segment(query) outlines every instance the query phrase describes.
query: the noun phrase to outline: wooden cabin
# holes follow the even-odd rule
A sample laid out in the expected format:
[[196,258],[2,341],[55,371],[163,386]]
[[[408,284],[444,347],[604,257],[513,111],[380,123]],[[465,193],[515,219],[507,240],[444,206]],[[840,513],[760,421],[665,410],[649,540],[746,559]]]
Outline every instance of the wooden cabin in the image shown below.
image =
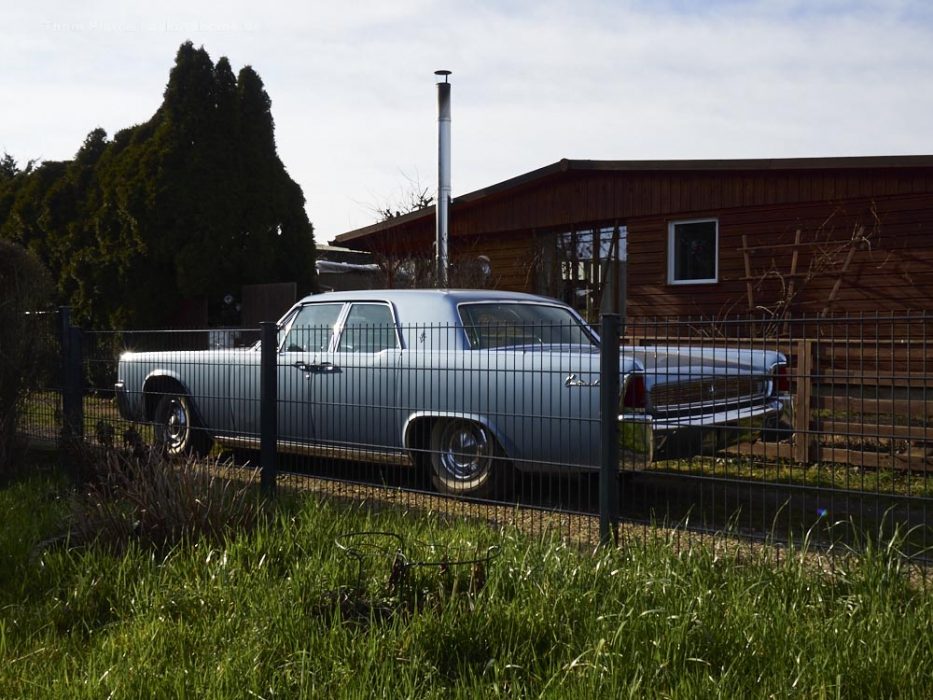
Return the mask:
[[[605,306],[605,294],[614,273],[626,278],[626,314],[630,320],[661,317],[695,317],[711,319],[751,315],[830,315],[929,310],[933,293],[933,156],[884,156],[873,157],[679,161],[611,161],[565,160],[453,199],[450,212],[450,249],[454,271],[451,284],[457,284],[456,269],[470,270],[467,281],[503,289],[535,292],[563,298],[592,316]],[[333,243],[374,253],[390,273],[403,262],[429,270],[436,228],[433,206],[337,236]]]
[[[793,440],[748,446],[749,454],[801,462],[839,462],[855,466],[924,471],[933,469],[933,314],[933,156],[681,161],[562,161],[454,199],[450,211],[451,286],[481,286],[540,293],[567,300],[592,319],[607,309],[625,311],[627,342],[647,345],[710,342],[779,349],[788,357],[794,397]],[[371,252],[384,267],[391,287],[405,270],[404,284],[430,284],[436,216],[433,206],[337,236],[336,244]],[[624,309],[618,309],[619,287],[625,290]]]

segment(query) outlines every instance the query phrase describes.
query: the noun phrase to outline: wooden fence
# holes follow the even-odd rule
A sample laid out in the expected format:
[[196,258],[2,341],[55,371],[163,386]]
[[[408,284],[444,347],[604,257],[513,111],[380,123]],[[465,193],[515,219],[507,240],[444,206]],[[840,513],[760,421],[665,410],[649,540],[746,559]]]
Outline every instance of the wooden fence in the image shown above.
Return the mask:
[[788,440],[777,442],[757,442],[732,448],[729,453],[778,460],[789,460],[800,464],[835,463],[875,469],[933,471],[933,343],[926,339],[762,339],[748,338],[687,340],[682,337],[636,335],[627,337],[626,343],[631,345],[672,347],[688,345],[725,346],[776,350],[787,356],[792,402],[789,416],[794,435]]

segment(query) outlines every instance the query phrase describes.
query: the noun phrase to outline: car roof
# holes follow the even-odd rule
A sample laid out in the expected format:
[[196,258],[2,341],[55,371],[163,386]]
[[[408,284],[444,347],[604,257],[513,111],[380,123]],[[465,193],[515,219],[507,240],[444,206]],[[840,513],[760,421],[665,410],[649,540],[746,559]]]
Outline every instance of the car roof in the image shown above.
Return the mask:
[[456,324],[460,322],[457,308],[459,304],[475,302],[504,302],[558,304],[565,306],[557,300],[525,293],[494,290],[462,289],[374,289],[370,290],[338,291],[328,292],[305,297],[296,304],[336,302],[386,302],[394,306],[396,321],[403,326],[415,324]]
[[[293,309],[306,304],[322,303],[383,302],[392,306],[395,321],[400,329],[405,347],[414,347],[414,340],[408,337],[408,331],[420,328],[419,341],[423,340],[425,329],[430,327],[443,328],[456,328],[462,323],[457,306],[466,303],[529,303],[561,306],[576,316],[581,323],[585,323],[574,311],[558,300],[526,293],[494,290],[466,289],[374,289],[370,290],[336,291],[306,296],[296,303]],[[466,346],[466,337],[460,333],[451,341],[458,347]]]
[[555,299],[525,293],[495,290],[471,289],[373,289],[369,290],[332,291],[306,296],[298,303],[305,303],[311,301],[341,301],[384,300],[396,303],[404,303],[438,301],[455,304],[474,301],[514,301],[556,303],[562,303]]

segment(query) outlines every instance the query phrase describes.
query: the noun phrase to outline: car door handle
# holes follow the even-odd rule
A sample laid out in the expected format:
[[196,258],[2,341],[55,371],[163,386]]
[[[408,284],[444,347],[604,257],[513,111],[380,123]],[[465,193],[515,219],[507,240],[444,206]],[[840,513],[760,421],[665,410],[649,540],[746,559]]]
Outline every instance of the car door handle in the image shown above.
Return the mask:
[[300,361],[296,361],[293,366],[298,369],[307,374],[314,373],[327,373],[337,371],[337,366],[328,361],[311,364]]

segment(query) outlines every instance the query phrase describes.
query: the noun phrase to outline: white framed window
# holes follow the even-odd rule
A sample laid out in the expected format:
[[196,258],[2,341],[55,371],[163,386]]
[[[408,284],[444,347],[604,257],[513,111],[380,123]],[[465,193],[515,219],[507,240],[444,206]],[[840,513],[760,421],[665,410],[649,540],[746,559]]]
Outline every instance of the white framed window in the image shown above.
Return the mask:
[[668,284],[675,285],[706,284],[718,282],[718,219],[696,219],[695,220],[671,221],[668,226]]

